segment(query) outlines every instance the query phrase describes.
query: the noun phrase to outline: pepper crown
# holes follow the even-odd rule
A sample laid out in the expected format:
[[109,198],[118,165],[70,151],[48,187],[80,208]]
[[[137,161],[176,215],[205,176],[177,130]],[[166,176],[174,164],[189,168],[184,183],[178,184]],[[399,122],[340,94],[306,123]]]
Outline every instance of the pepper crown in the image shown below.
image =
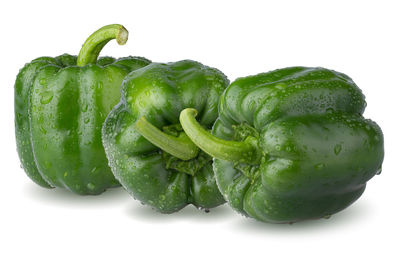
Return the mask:
[[180,114],[180,122],[187,136],[201,149],[208,154],[215,158],[232,162],[251,163],[256,163],[261,160],[261,156],[258,147],[256,138],[252,136],[248,136],[245,140],[240,142],[236,141],[230,141],[221,139],[214,136],[202,127],[195,118],[197,115],[197,111],[192,108],[185,108]]

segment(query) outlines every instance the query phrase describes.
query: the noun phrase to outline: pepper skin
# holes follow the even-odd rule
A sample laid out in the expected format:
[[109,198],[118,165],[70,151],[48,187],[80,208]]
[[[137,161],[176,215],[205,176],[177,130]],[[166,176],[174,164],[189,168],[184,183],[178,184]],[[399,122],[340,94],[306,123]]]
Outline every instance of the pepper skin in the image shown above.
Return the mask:
[[362,92],[350,78],[344,74],[322,68],[292,67],[237,79],[226,90],[220,100],[219,107],[219,117],[213,127],[212,134],[204,130],[196,121],[196,109],[187,109],[181,112],[180,119],[182,127],[191,140],[203,150],[215,158],[213,165],[218,186],[224,197],[235,210],[242,214],[265,222],[286,223],[329,216],[347,207],[360,197],[366,186],[367,181],[380,171],[384,156],[383,135],[378,125],[372,121],[363,118],[362,114],[366,105]]
[[61,187],[81,195],[92,194],[99,194],[108,188],[119,185],[108,166],[104,150],[101,141],[101,128],[106,116],[112,108],[120,100],[120,85],[124,77],[131,71],[146,66],[151,62],[146,59],[135,57],[116,59],[109,57],[97,58],[101,50],[108,41],[116,39],[119,44],[123,44],[127,41],[128,33],[123,26],[115,24],[103,27],[91,35],[86,41],[82,48],[78,57],[65,54],[54,58],[48,57],[40,57],[25,65],[18,74],[15,85],[15,124],[17,148],[22,166],[29,177],[38,184],[46,188]]
[[190,203],[200,208],[208,209],[219,205],[225,202],[217,187],[212,170],[212,159],[204,153],[199,153],[199,149],[187,138],[179,124],[179,115],[181,110],[188,107],[196,108],[199,112],[200,123],[207,128],[211,128],[217,117],[218,100],[223,91],[229,83],[225,75],[216,69],[208,67],[194,61],[186,60],[167,64],[153,63],[128,75],[123,82],[121,102],[110,112],[103,126],[103,142],[110,165],[115,176],[122,185],[133,197],[163,213],[171,213],[179,210]]

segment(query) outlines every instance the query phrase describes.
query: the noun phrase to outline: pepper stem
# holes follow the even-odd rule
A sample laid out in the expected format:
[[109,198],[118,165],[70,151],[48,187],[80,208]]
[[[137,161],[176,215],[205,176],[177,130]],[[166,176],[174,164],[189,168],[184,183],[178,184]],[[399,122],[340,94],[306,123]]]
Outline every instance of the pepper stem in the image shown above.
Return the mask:
[[185,108],[180,114],[180,122],[185,132],[193,142],[205,152],[215,158],[232,162],[255,163],[259,162],[260,157],[257,146],[257,140],[253,137],[248,137],[243,141],[239,142],[235,141],[230,141],[221,139],[214,136],[202,127],[195,118],[197,114],[196,110],[192,108]]
[[98,57],[102,49],[110,40],[115,39],[119,45],[123,45],[127,42],[128,38],[128,32],[122,25],[118,24],[112,24],[103,27],[96,31],[87,38],[80,51],[78,56],[77,63],[78,66],[84,66],[91,63],[96,63]]
[[189,160],[196,157],[199,153],[199,149],[188,137],[184,132],[181,132],[178,137],[173,136],[165,133],[160,130],[149,122],[147,121],[145,117],[142,117],[136,122],[135,127],[140,134],[153,144],[168,153],[182,160]]

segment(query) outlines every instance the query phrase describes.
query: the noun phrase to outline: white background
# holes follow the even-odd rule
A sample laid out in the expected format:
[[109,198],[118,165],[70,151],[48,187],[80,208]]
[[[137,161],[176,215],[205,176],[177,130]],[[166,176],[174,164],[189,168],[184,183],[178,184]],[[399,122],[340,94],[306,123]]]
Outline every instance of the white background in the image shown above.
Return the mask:
[[[1,185],[0,190],[0,266],[259,266],[399,266],[400,210],[399,153],[400,9],[397,1],[236,1],[92,1],[14,1],[1,1],[0,8],[1,31],[0,98]],[[379,123],[385,135],[385,158],[382,174],[370,180],[364,194],[354,205],[328,219],[309,221],[288,225],[267,224],[239,216],[226,205],[215,209],[207,214],[189,206],[177,213],[170,215],[159,214],[135,201],[120,188],[108,191],[100,196],[78,196],[60,189],[50,190],[42,189],[31,182],[20,167],[15,145],[13,105],[13,84],[19,69],[27,62],[39,56],[55,56],[65,53],[77,54],[86,37],[101,26],[113,23],[121,23],[130,31],[130,38],[126,46],[119,46],[113,41],[104,48],[102,55],[118,56],[139,55],[160,62],[193,59],[222,70],[230,79],[293,65],[322,66],[349,74],[364,92],[368,105],[364,116]]]

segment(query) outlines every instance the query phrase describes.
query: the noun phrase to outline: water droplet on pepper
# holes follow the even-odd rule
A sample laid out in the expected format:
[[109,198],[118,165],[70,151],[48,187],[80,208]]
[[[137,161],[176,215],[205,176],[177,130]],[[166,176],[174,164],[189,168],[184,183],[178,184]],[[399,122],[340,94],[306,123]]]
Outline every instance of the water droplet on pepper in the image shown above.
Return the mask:
[[47,104],[51,101],[53,97],[53,93],[49,91],[46,91],[41,94],[41,98],[40,103],[43,104]]
[[341,144],[336,144],[334,148],[334,153],[337,155],[341,152],[342,148]]

